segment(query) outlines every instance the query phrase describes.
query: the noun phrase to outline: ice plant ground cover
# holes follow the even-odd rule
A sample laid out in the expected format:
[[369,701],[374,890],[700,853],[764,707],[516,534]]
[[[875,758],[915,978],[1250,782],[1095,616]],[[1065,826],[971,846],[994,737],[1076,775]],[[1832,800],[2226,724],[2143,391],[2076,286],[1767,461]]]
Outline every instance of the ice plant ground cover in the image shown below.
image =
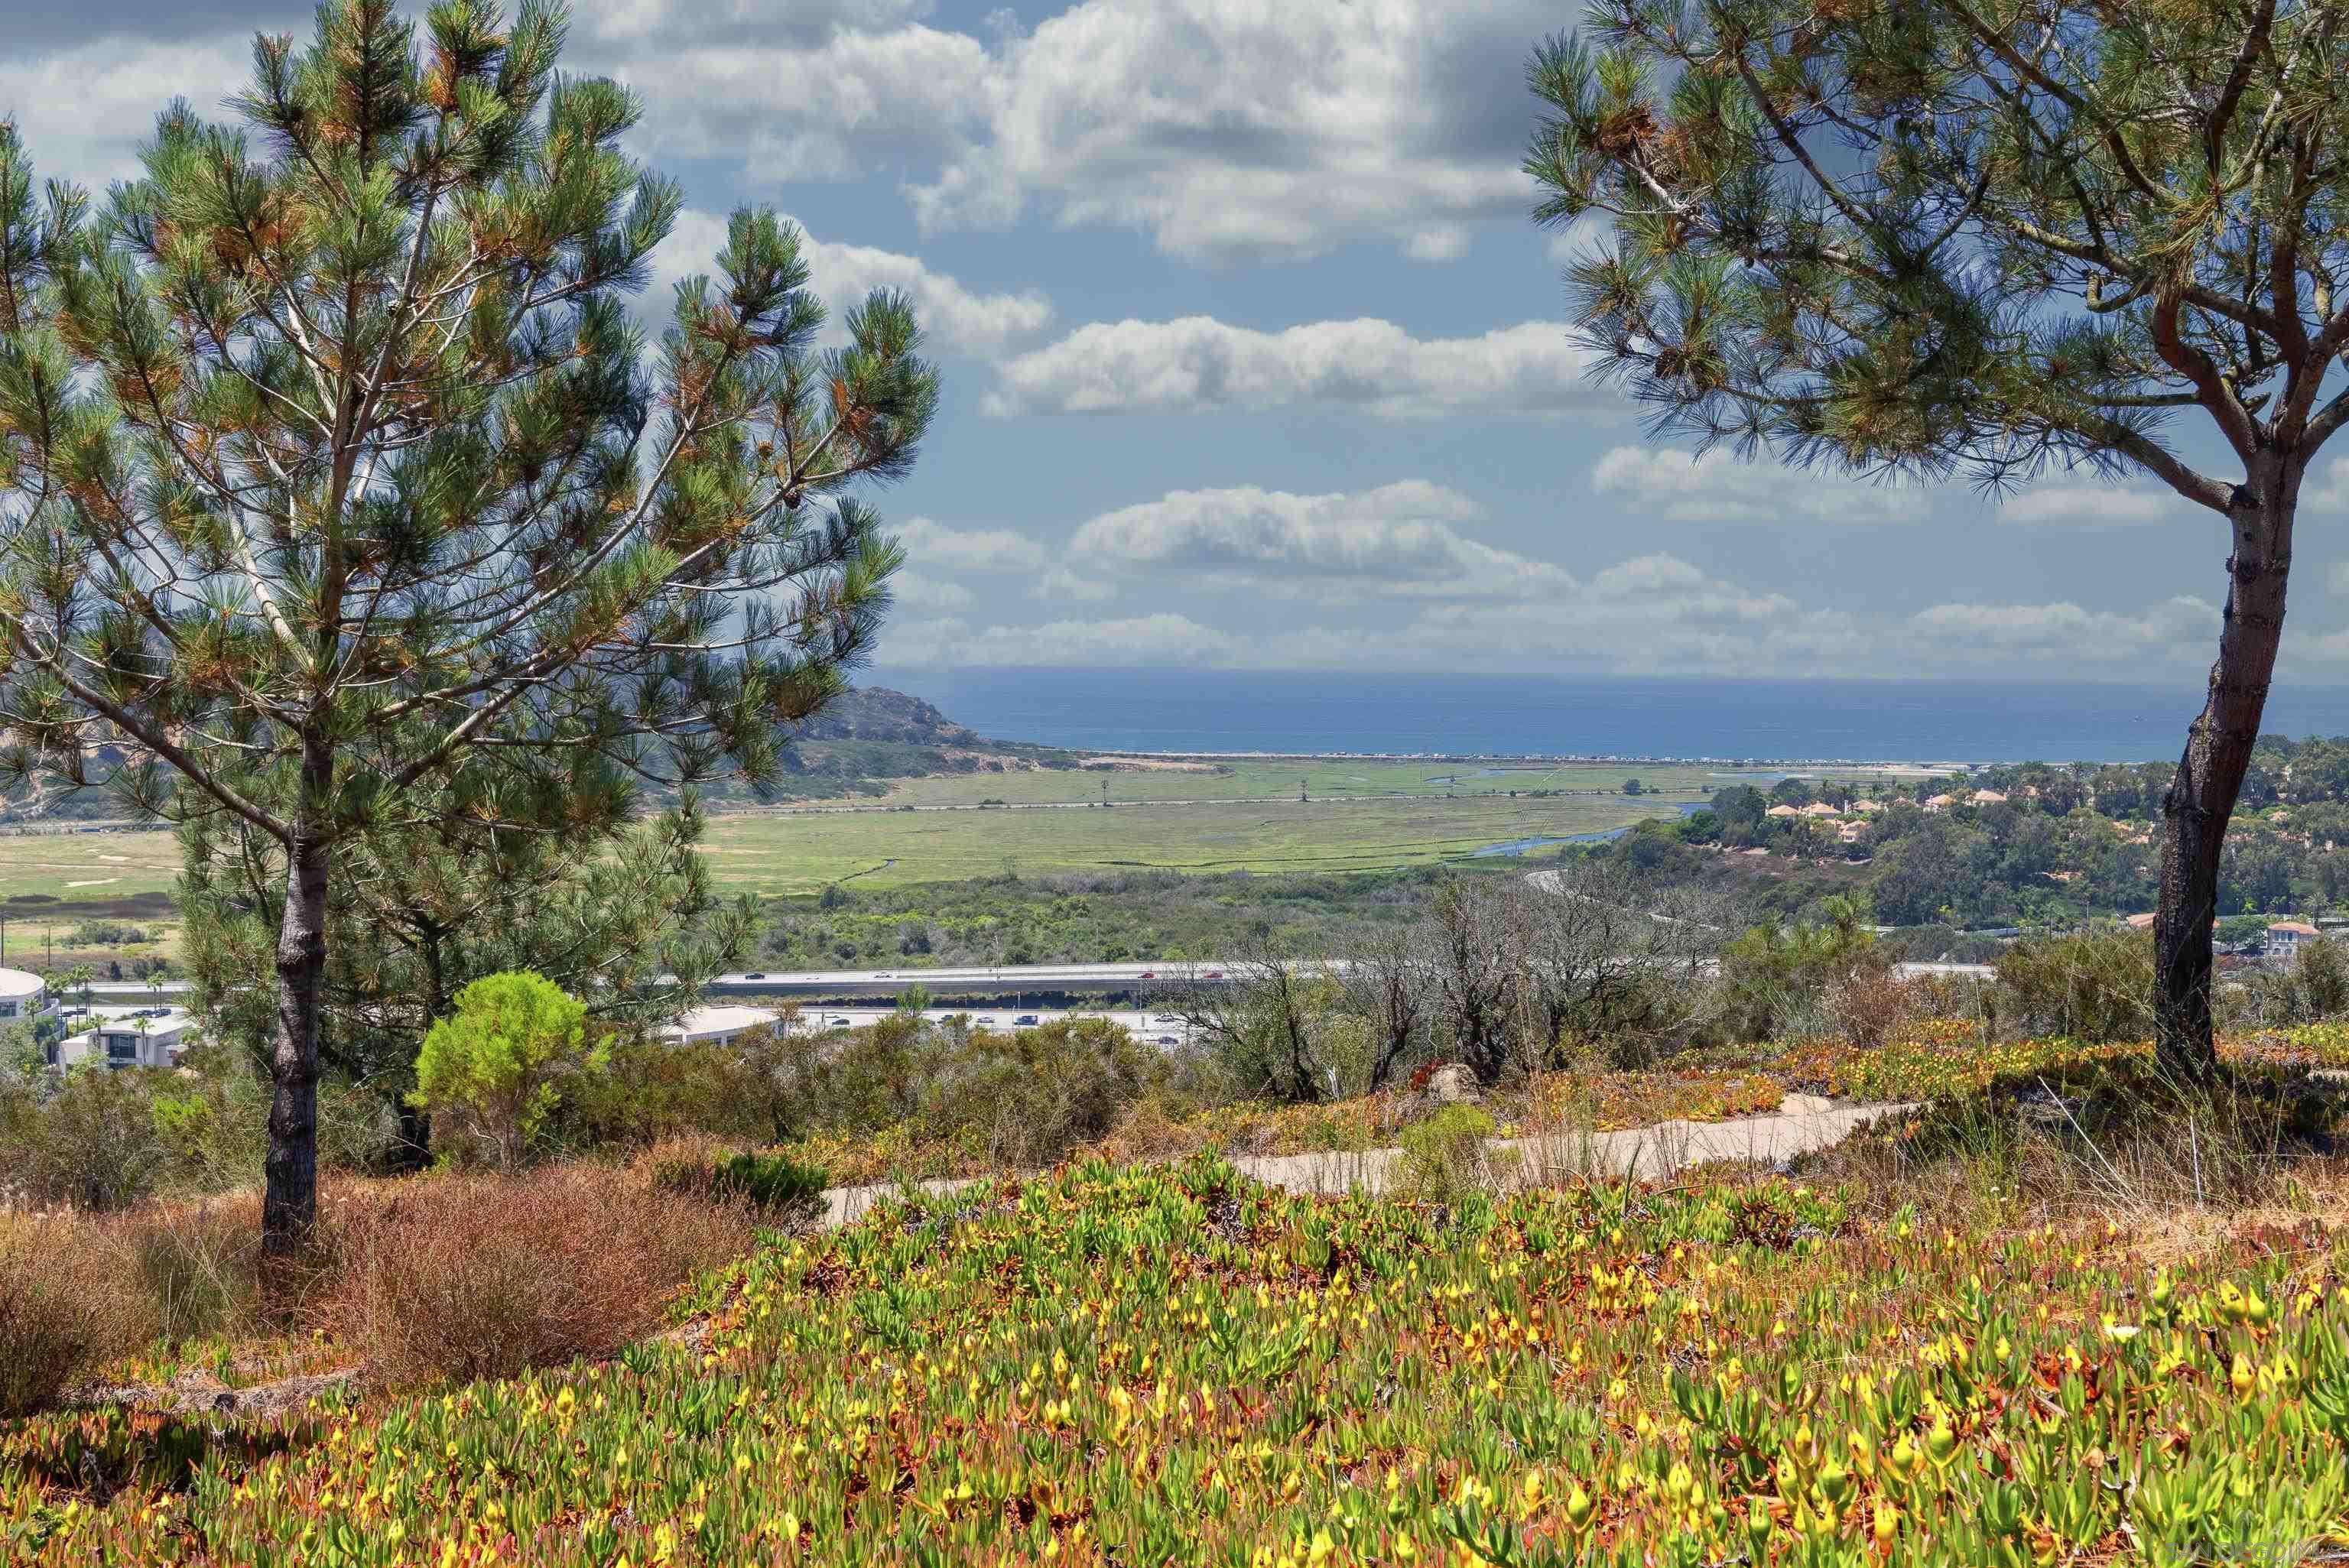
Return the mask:
[[941,1563],[2027,1564],[2294,1559],[2310,1543],[2343,1541],[2349,1462],[2349,1323],[2339,1249],[2315,1222],[1999,1229],[1964,1214],[1862,1213],[1841,1194],[1778,1180],[1656,1191],[1587,1186],[1442,1207],[1284,1196],[1205,1158],[1157,1169],[1088,1164],[1044,1180],[885,1208],[848,1231],[767,1243],[698,1291],[698,1341],[638,1348],[618,1362],[212,1430],[118,1412],[48,1416],[0,1435],[0,1537],[19,1555],[55,1563]]

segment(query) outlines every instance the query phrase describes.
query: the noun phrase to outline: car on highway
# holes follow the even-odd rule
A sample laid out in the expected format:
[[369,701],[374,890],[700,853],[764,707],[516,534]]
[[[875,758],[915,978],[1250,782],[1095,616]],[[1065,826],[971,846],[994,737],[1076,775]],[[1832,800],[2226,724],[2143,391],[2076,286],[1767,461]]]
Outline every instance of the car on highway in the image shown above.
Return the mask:
[[1017,1016],[1014,1020],[1015,1026],[1034,1026],[1039,1025],[1040,1021],[1039,1016],[1033,1014],[1026,1014]]
[[875,972],[873,977],[876,980],[885,980],[894,978],[894,975],[890,972]]
[[1145,970],[1139,975],[1138,978],[1142,980],[1154,980],[1157,977],[1154,971]]
[[1183,1021],[1180,1016],[1162,1014],[1153,1017],[1151,1021],[1154,1024],[1178,1024]]
[[767,975],[762,972],[752,972],[744,975],[744,979],[748,981],[759,981],[766,979]]
[[829,1020],[830,1026],[836,1027],[848,1027],[853,1026],[852,1020],[845,1016],[835,1016]]
[[1209,980],[1220,980],[1225,978],[1224,972],[1219,970],[1206,972],[1203,978]]
[[1155,1037],[1155,1043],[1162,1046],[1175,1046],[1181,1043],[1175,1035],[1162,1035]]
[[991,1027],[997,1026],[998,1020],[992,1016],[980,1016],[974,1021],[978,1026]]

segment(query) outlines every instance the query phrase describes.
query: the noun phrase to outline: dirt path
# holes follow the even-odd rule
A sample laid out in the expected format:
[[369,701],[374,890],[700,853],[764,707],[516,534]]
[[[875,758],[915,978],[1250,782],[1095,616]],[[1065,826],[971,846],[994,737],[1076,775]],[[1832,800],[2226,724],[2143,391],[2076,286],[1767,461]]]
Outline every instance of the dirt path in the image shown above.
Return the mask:
[[[1678,1120],[1614,1132],[1578,1132],[1488,1142],[1495,1177],[1506,1185],[1527,1186],[1591,1176],[1658,1180],[1699,1164],[1733,1160],[1777,1166],[1799,1154],[1830,1147],[1869,1121],[1909,1107],[1895,1103],[1841,1103],[1795,1094],[1777,1113],[1712,1122]],[[1233,1167],[1255,1180],[1295,1192],[1330,1194],[1357,1190],[1378,1194],[1394,1180],[1402,1151],[1390,1148],[1369,1150],[1233,1158]],[[898,1183],[827,1189],[824,1226],[837,1227],[859,1220],[878,1202],[907,1190]],[[976,1184],[968,1180],[936,1180],[912,1184],[915,1190],[935,1195]]]

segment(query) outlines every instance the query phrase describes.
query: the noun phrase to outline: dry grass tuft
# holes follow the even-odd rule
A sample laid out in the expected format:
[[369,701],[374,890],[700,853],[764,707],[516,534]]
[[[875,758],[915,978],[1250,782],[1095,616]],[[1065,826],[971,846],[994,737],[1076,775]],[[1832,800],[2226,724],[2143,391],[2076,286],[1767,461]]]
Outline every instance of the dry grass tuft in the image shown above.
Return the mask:
[[121,1290],[116,1262],[105,1249],[82,1245],[78,1226],[0,1212],[0,1418],[16,1418],[48,1406],[106,1363],[131,1348],[144,1331],[133,1298]]
[[2217,1212],[2248,1213],[2292,1204],[2296,1191],[2337,1174],[2341,1162],[2333,1129],[2341,1117],[2338,1097],[2301,1072],[2254,1066],[2228,1068],[2209,1083],[2176,1082],[2148,1058],[2119,1057],[2064,1071],[2010,1074],[1979,1094],[1951,1097],[1797,1163],[1806,1173],[1929,1208],[2003,1211],[2019,1218],[2100,1216],[2137,1224],[2154,1216]]
[[655,1188],[637,1175],[606,1166],[574,1164],[545,1168],[507,1179],[445,1174],[403,1185],[378,1207],[361,1210],[340,1222],[332,1243],[336,1261],[321,1312],[328,1330],[364,1357],[376,1377],[393,1384],[435,1384],[515,1375],[533,1367],[610,1356],[658,1326],[664,1303],[698,1270],[716,1265],[740,1252],[751,1231],[745,1212]]
[[132,1211],[106,1228],[123,1271],[142,1293],[158,1337],[171,1343],[256,1332],[264,1326],[260,1270],[260,1200],[250,1192],[217,1198],[160,1203]]

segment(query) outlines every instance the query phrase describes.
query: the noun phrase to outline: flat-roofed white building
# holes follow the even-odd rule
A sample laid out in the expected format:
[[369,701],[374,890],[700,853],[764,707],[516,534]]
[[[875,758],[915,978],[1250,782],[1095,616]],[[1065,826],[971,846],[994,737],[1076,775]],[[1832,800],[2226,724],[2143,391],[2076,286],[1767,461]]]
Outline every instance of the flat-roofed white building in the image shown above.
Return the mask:
[[109,1018],[86,1031],[59,1040],[50,1048],[50,1064],[61,1067],[100,1065],[111,1068],[172,1066],[182,1050],[192,1042],[195,1019],[191,1015],[174,1009],[160,1016]]
[[765,1009],[738,1006],[712,1006],[694,1008],[683,1015],[667,1033],[667,1039],[675,1044],[727,1044],[755,1028],[774,1026],[779,1021],[779,1014]]

